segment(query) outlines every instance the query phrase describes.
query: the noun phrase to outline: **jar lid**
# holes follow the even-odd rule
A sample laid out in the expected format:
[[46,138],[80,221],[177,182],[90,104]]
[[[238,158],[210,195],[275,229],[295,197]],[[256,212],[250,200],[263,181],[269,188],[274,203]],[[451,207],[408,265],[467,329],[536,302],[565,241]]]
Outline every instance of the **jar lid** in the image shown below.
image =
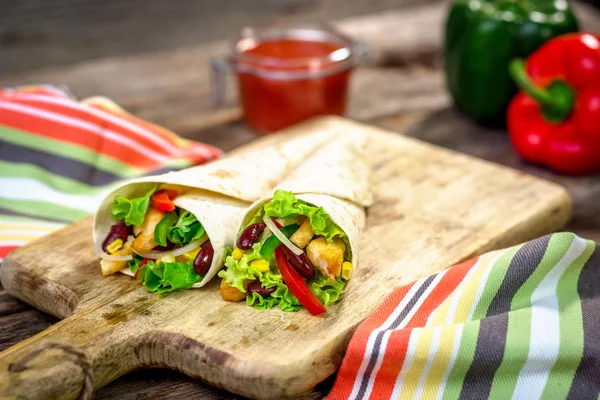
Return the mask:
[[[266,77],[270,79],[304,79],[308,77],[323,76],[336,73],[354,67],[358,61],[356,43],[350,38],[331,27],[321,24],[303,24],[289,27],[253,28],[249,27],[242,30],[239,39],[233,43],[231,60],[235,69],[240,72]],[[264,52],[257,54],[252,52],[262,44],[282,41],[322,43],[320,54],[315,55],[299,50],[297,57],[286,53],[285,57],[278,55],[276,50],[273,55]]]

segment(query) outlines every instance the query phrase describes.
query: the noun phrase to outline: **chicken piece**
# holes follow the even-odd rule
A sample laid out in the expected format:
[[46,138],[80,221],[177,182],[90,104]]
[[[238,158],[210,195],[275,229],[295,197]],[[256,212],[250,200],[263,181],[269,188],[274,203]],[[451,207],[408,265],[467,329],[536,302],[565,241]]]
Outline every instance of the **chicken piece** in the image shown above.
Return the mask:
[[290,241],[300,248],[304,249],[314,236],[314,232],[311,225],[310,221],[307,217],[298,230],[290,237]]
[[342,240],[336,237],[332,242],[327,242],[324,237],[318,237],[309,243],[306,249],[307,255],[313,266],[319,270],[326,277],[330,280],[335,280],[340,274],[345,251],[345,246]]
[[[235,302],[241,301],[245,299],[247,293],[242,292],[235,287],[228,285],[225,279],[222,279],[220,287],[220,294],[222,298],[226,301]],[[243,285],[246,290],[252,281],[250,280],[246,280]]]
[[157,224],[161,221],[165,214],[150,207],[147,212],[141,227],[141,232],[133,242],[131,246],[136,252],[142,254],[150,252],[157,244],[154,240],[154,230]]
[[[103,277],[113,274],[126,268],[128,264],[128,261],[122,261],[106,260],[102,259],[100,262]],[[131,247],[128,243],[124,243],[123,247],[112,254],[112,256],[125,256],[132,255],[133,251]]]

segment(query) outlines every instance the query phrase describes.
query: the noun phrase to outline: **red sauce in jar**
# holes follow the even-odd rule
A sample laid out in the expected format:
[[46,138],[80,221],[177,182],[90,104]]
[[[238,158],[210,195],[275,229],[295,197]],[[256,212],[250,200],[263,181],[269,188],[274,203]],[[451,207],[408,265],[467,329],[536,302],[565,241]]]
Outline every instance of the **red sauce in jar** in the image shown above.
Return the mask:
[[348,82],[353,66],[347,58],[340,61],[330,55],[337,51],[348,47],[343,44],[321,41],[282,38],[258,42],[241,53],[237,65],[240,100],[248,124],[258,131],[266,133],[276,131],[314,116],[332,114],[340,115],[344,114],[346,103]]

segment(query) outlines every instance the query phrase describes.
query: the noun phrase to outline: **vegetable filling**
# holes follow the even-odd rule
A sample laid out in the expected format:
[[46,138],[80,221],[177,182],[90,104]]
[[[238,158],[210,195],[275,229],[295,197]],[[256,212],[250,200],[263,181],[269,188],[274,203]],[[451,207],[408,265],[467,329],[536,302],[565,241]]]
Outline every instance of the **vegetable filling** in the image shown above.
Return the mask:
[[159,184],[141,197],[129,199],[118,195],[111,206],[111,213],[115,223],[102,243],[101,262],[103,276],[127,269],[151,292],[161,293],[192,288],[194,284],[201,281],[211,267],[214,251],[203,226],[192,213],[175,205],[173,201],[180,193],[175,190],[162,189]]
[[220,292],[224,300],[231,301],[240,301],[245,299],[247,304],[259,309],[267,309],[276,306],[285,311],[297,311],[304,306],[313,316],[325,312],[325,306],[338,300],[351,276],[352,265],[350,261],[352,257],[347,235],[332,220],[322,207],[317,207],[300,200],[291,192],[277,190],[274,194],[273,199],[262,206],[253,218],[241,231],[234,249],[228,249],[225,255],[225,269],[219,272],[219,277],[223,278]]

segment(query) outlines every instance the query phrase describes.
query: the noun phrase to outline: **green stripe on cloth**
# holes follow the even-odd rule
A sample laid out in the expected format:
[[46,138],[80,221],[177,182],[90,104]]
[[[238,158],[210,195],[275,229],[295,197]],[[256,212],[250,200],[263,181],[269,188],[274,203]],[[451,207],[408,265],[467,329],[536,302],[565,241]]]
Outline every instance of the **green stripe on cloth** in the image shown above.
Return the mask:
[[0,198],[0,202],[4,208],[18,212],[44,218],[48,218],[59,219],[64,221],[73,222],[88,216],[89,214],[81,210],[63,206],[57,204],[41,201],[23,200],[19,200]]
[[[557,289],[557,295],[559,306],[560,332],[560,341],[558,359],[551,371],[541,398],[566,398],[582,356],[584,348],[584,334],[581,302],[577,290],[579,278],[583,267],[594,251],[596,246],[594,242],[588,240],[585,250],[560,278]],[[579,357],[574,357],[575,353]]]
[[56,226],[62,226],[65,224],[58,222],[42,220],[38,218],[19,216],[0,214],[0,223],[11,224],[29,224],[39,226],[37,225]]
[[504,356],[493,381],[489,397],[496,399],[507,399],[512,397],[520,372],[528,357],[531,331],[531,297],[533,293],[545,277],[565,254],[573,242],[575,235],[552,235],[543,258],[522,286],[518,290],[511,302],[511,311],[508,317],[508,326]]
[[473,314],[473,318],[478,320],[484,318],[487,314],[490,306],[493,300],[496,296],[505,277],[509,267],[516,253],[521,249],[522,245],[511,248],[505,252],[494,264],[489,275],[480,299]]
[[62,142],[32,134],[25,131],[19,130],[0,124],[0,139],[13,144],[34,149],[67,158],[79,161],[95,167],[101,170],[106,171],[124,178],[133,177],[144,174],[143,170],[129,166],[109,157],[100,154],[92,150],[79,146],[70,143]]
[[162,167],[160,168],[164,168],[183,169],[187,168],[193,165],[191,161],[189,159],[183,158],[177,158],[170,161]]
[[447,382],[443,397],[443,400],[455,400],[459,398],[462,388],[462,384],[465,376],[473,360],[479,331],[480,321],[476,319],[476,321],[469,322],[464,325],[462,335],[460,339],[460,344],[456,360],[449,376]]
[[35,165],[23,163],[15,163],[0,160],[0,177],[17,178],[30,178],[42,182],[47,185],[62,192],[69,194],[75,194],[94,195],[108,189],[104,187],[94,187],[69,178],[54,174],[46,170]]

